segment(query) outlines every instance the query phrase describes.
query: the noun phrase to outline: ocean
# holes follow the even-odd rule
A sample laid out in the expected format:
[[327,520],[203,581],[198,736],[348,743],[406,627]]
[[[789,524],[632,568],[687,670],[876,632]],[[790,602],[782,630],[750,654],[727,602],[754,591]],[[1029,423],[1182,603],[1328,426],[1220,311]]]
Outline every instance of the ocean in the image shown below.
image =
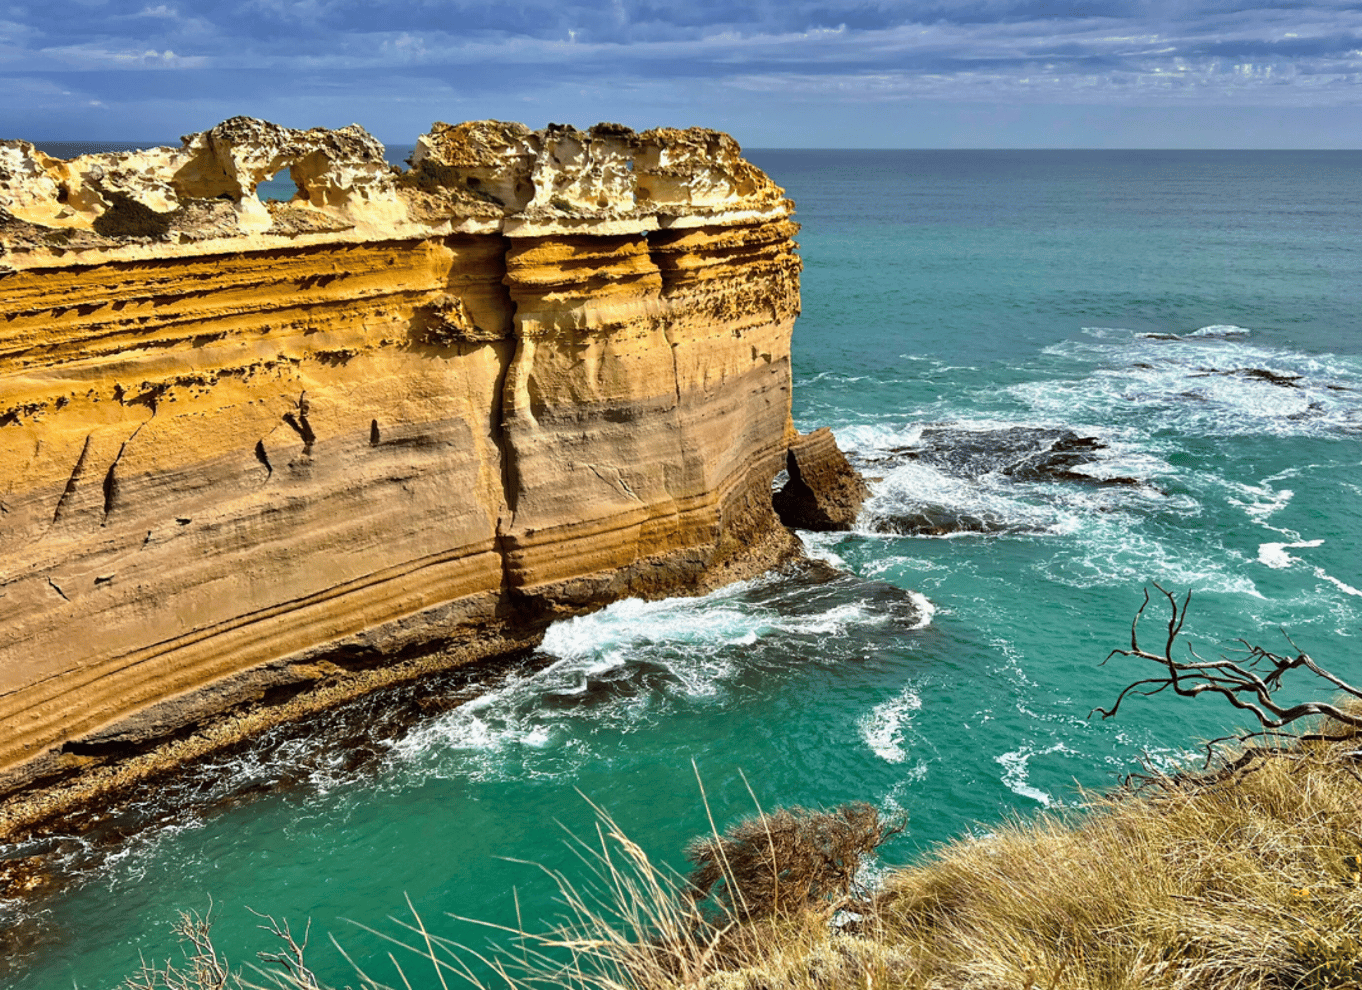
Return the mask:
[[[179,958],[170,927],[179,910],[214,910],[218,947],[237,965],[271,947],[248,908],[311,926],[316,971],[336,986],[357,981],[328,934],[382,981],[398,982],[374,929],[402,938],[407,897],[435,932],[480,946],[489,934],[449,915],[548,924],[559,909],[539,864],[582,878],[570,836],[595,834],[590,800],[603,806],[652,857],[682,869],[685,841],[709,830],[696,776],[720,825],[764,807],[868,801],[909,819],[870,870],[913,862],[948,838],[983,833],[1009,816],[1070,809],[1144,766],[1171,767],[1245,721],[1222,702],[1161,696],[1128,700],[1114,720],[1088,716],[1149,670],[1108,652],[1129,642],[1131,619],[1152,581],[1192,597],[1186,639],[1204,654],[1230,650],[1237,637],[1285,651],[1283,634],[1355,684],[1362,674],[1362,152],[828,151],[756,150],[748,154],[790,192],[802,224],[803,310],[794,335],[794,418],[802,430],[828,425],[874,489],[854,533],[806,535],[809,552],[845,572],[830,582],[768,575],[693,600],[627,601],[553,627],[532,664],[498,669],[481,682],[449,677],[435,692],[464,704],[415,718],[409,696],[381,698],[300,732],[279,732],[40,850],[70,871],[63,890],[34,906],[7,905],[4,984],[19,990],[111,989],[145,959]],[[1322,693],[1304,678],[1284,689],[1295,699]],[[1164,613],[1152,613],[1148,642],[1157,644]]]

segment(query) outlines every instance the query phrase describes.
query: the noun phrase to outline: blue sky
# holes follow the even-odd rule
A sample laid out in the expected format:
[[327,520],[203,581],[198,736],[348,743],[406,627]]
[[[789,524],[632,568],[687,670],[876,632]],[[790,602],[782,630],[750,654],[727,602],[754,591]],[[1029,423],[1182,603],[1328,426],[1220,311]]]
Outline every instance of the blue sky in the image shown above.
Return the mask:
[[615,120],[637,127],[702,124],[728,130],[750,147],[1362,147],[1362,1],[1318,0],[1255,5],[1217,0],[692,0],[516,0],[496,5],[465,0],[0,0],[0,138],[167,141],[240,113],[301,127],[359,122],[386,143],[409,144],[435,120],[512,119],[535,125]]

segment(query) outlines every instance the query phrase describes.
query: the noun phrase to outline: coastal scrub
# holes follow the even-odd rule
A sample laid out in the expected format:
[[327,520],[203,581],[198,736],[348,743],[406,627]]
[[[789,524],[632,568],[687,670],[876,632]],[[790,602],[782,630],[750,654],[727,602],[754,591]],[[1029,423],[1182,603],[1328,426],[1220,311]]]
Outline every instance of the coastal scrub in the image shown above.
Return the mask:
[[[703,911],[693,883],[652,863],[603,811],[594,841],[579,844],[592,878],[582,886],[555,872],[567,921],[548,933],[510,932],[512,944],[488,955],[433,934],[415,912],[405,937],[384,936],[417,962],[424,985],[409,963],[391,976],[394,986],[471,984],[481,990],[556,987],[574,990],[943,990],[949,988],[1255,990],[1362,986],[1362,732],[1341,723],[1324,723],[1318,737],[1279,747],[1231,773],[1194,771],[1156,776],[1088,801],[1083,810],[1009,821],[987,834],[949,842],[917,865],[891,871],[874,897],[851,905],[844,897],[785,899],[774,912],[744,912],[730,903]],[[237,975],[230,984],[156,983],[145,970],[133,986],[148,990],[256,985]],[[300,964],[264,984],[294,989],[319,986]],[[734,885],[732,869],[718,856],[714,865]],[[389,985],[359,973],[360,988]],[[745,838],[766,818],[740,822]],[[728,848],[717,833],[704,847]]]

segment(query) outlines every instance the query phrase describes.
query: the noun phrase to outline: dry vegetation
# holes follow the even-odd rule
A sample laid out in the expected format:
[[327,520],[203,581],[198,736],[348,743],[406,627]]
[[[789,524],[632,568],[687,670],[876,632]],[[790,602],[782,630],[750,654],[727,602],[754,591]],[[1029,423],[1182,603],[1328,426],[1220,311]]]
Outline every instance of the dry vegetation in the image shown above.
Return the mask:
[[725,919],[739,919],[745,923],[801,909],[855,906],[856,876],[863,860],[906,826],[906,817],[883,820],[877,809],[865,802],[854,802],[826,812],[793,807],[744,819],[720,833],[695,838],[687,848],[687,858],[694,866],[688,877],[690,895],[699,900],[709,898]]
[[894,875],[881,899],[879,944],[889,953],[879,984],[909,987],[1269,988],[1362,986],[1362,780],[1362,735],[1344,741],[1308,743],[1262,756],[1234,774],[1157,778],[1138,794],[1105,798],[1076,823],[1050,817],[1010,824],[991,836],[947,846],[929,863]]
[[[759,838],[760,816],[709,840],[725,884],[738,902],[705,900],[689,881],[654,866],[602,811],[598,834],[579,847],[593,877],[582,889],[557,874],[570,921],[544,936],[512,932],[504,949],[484,954],[431,933],[418,916],[394,942],[396,967],[382,980],[357,973],[357,987],[452,986],[464,979],[489,990],[679,990],[914,990],[918,988],[1272,988],[1362,988],[1362,732],[1335,725],[1328,732],[1343,738],[1266,750],[1235,772],[1155,777],[1137,790],[1101,798],[1073,820],[1049,816],[1006,824],[989,835],[949,844],[918,866],[893,873],[877,896],[844,911],[855,891],[851,875],[814,896],[782,897],[757,855],[744,866],[757,881],[744,901],[732,841]],[[318,986],[299,960],[290,973],[255,971],[253,980],[157,982],[144,972],[135,987],[215,988],[260,983],[296,990]],[[851,846],[893,826],[874,819]],[[792,879],[796,890],[809,892],[808,870]]]
[[[1140,650],[1136,615],[1131,649],[1115,653],[1156,663],[1163,672],[1121,693],[1213,693],[1256,715],[1265,730],[1234,737],[1235,751],[1213,750],[1218,767],[1136,778],[1117,793],[1092,800],[1081,813],[1011,821],[988,835],[949,843],[919,865],[894,872],[874,895],[856,887],[856,867],[901,826],[860,803],[824,812],[788,809],[755,816],[691,843],[689,878],[658,868],[599,808],[598,834],[577,844],[590,878],[583,887],[554,872],[568,920],[545,935],[502,929],[502,948],[480,952],[431,933],[417,914],[394,943],[392,987],[449,986],[462,979],[480,990],[947,990],[1117,990],[1121,988],[1185,988],[1189,990],[1306,990],[1362,987],[1362,691],[1321,669],[1305,653],[1283,657],[1251,646],[1238,658],[1178,660],[1173,650],[1186,610],[1165,592],[1172,613],[1163,654]],[[208,990],[253,985],[220,965],[201,919],[186,915],[180,931],[191,948],[182,969],[145,967],[130,990]],[[287,928],[265,919],[288,951],[262,957],[267,987],[320,990]],[[1284,671],[1306,669],[1344,693],[1333,703],[1281,708],[1272,697]],[[1284,737],[1279,728],[1300,719],[1317,720],[1301,733]],[[358,987],[372,990],[389,985],[357,970]]]

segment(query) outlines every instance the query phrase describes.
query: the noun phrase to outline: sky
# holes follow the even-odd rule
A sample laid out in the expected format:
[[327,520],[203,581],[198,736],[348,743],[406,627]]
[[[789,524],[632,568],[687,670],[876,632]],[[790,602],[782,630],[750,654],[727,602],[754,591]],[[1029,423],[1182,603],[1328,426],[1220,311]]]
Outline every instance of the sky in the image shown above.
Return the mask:
[[436,120],[503,119],[531,124],[617,122],[635,127],[704,125],[730,131],[747,147],[950,148],[967,147],[1362,148],[1362,0],[1286,0],[1274,5],[1218,0],[697,0],[511,0],[497,4],[457,0],[0,0],[0,138],[169,142],[241,113],[296,127],[362,125],[387,144],[410,144]]

